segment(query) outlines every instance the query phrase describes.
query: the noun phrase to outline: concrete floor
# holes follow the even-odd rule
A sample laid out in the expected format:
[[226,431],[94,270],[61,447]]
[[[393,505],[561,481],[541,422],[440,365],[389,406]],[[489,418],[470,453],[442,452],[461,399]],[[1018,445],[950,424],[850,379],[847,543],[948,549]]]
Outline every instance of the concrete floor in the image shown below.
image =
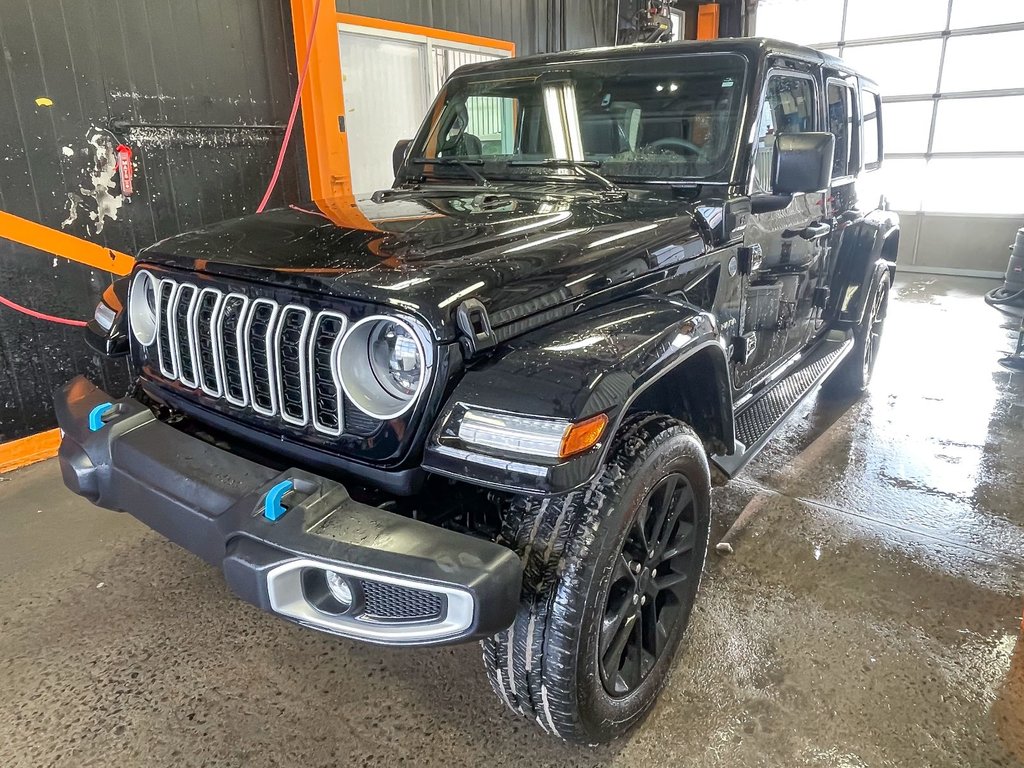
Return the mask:
[[406,652],[365,646],[300,629],[232,599],[218,572],[124,516],[95,509],[64,491],[52,461],[0,478],[0,766],[378,765],[995,766],[1021,765],[1024,760],[1024,501],[1023,384],[997,368],[995,358],[1012,345],[1009,326],[978,298],[989,282],[919,277],[900,281],[871,393],[853,405],[811,401],[738,481],[717,493],[715,541],[744,512],[733,557],[710,556],[700,604],[672,678],[649,721],[625,740],[595,749],[566,746],[506,713],[488,689],[476,645]]

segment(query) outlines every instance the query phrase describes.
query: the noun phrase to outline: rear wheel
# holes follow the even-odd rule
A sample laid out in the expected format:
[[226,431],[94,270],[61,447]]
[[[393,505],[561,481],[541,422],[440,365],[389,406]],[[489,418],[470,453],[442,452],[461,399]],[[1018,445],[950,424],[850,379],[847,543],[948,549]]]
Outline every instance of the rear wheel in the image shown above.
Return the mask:
[[888,272],[883,272],[877,280],[869,297],[869,308],[859,326],[855,330],[855,347],[843,362],[833,373],[825,383],[825,388],[828,393],[838,395],[854,395],[862,393],[869,385],[877,358],[888,307],[890,284]]
[[506,517],[503,536],[523,557],[525,569],[520,609],[512,628],[483,642],[485,664],[494,690],[512,710],[537,721],[544,730],[568,740],[591,743],[613,739],[640,721],[653,705],[690,618],[707,550],[710,516],[710,482],[707,458],[701,442],[688,426],[661,415],[645,415],[622,429],[600,474],[587,488],[548,500],[517,499]]

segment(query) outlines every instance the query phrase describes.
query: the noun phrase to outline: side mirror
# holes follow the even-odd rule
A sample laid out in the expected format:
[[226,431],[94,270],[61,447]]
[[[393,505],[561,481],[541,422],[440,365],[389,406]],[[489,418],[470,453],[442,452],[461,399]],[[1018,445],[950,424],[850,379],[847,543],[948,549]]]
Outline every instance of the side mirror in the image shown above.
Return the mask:
[[835,138],[831,132],[805,132],[778,135],[775,142],[772,164],[772,194],[778,196],[817,192],[827,189],[831,185]]
[[408,149],[412,142],[412,139],[404,139],[397,142],[393,150],[392,159],[394,172],[396,176],[405,159]]

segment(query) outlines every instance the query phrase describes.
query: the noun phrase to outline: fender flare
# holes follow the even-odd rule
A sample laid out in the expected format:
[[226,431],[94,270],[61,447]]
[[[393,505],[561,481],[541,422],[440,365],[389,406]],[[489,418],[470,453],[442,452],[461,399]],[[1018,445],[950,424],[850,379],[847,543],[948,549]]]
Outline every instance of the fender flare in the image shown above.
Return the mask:
[[[603,463],[615,433],[637,399],[689,361],[702,363],[701,374],[715,376],[715,407],[722,444],[733,449],[732,401],[727,359],[715,317],[696,306],[660,295],[641,295],[583,312],[504,343],[484,360],[468,368],[443,407],[424,449],[423,468],[433,473],[494,489],[537,495],[550,495],[568,492],[590,481]],[[458,437],[458,421],[468,408],[577,422],[604,412],[610,420],[598,445],[569,459],[548,459],[494,451],[463,443]]]
[[843,233],[838,260],[839,267],[833,292],[838,302],[834,309],[836,319],[851,326],[857,325],[862,319],[867,306],[867,298],[881,270],[889,270],[890,281],[894,279],[896,270],[896,253],[900,233],[898,213],[876,209],[847,228]]

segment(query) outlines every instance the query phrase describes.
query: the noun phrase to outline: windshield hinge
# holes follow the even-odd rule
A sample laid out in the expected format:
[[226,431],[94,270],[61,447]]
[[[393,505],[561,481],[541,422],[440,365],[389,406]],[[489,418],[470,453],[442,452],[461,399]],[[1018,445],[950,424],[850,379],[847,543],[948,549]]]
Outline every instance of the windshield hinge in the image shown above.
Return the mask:
[[470,357],[483,350],[488,349],[496,345],[497,339],[492,327],[485,307],[478,299],[472,298],[462,302],[456,309],[456,322],[462,334],[460,341],[465,356]]

